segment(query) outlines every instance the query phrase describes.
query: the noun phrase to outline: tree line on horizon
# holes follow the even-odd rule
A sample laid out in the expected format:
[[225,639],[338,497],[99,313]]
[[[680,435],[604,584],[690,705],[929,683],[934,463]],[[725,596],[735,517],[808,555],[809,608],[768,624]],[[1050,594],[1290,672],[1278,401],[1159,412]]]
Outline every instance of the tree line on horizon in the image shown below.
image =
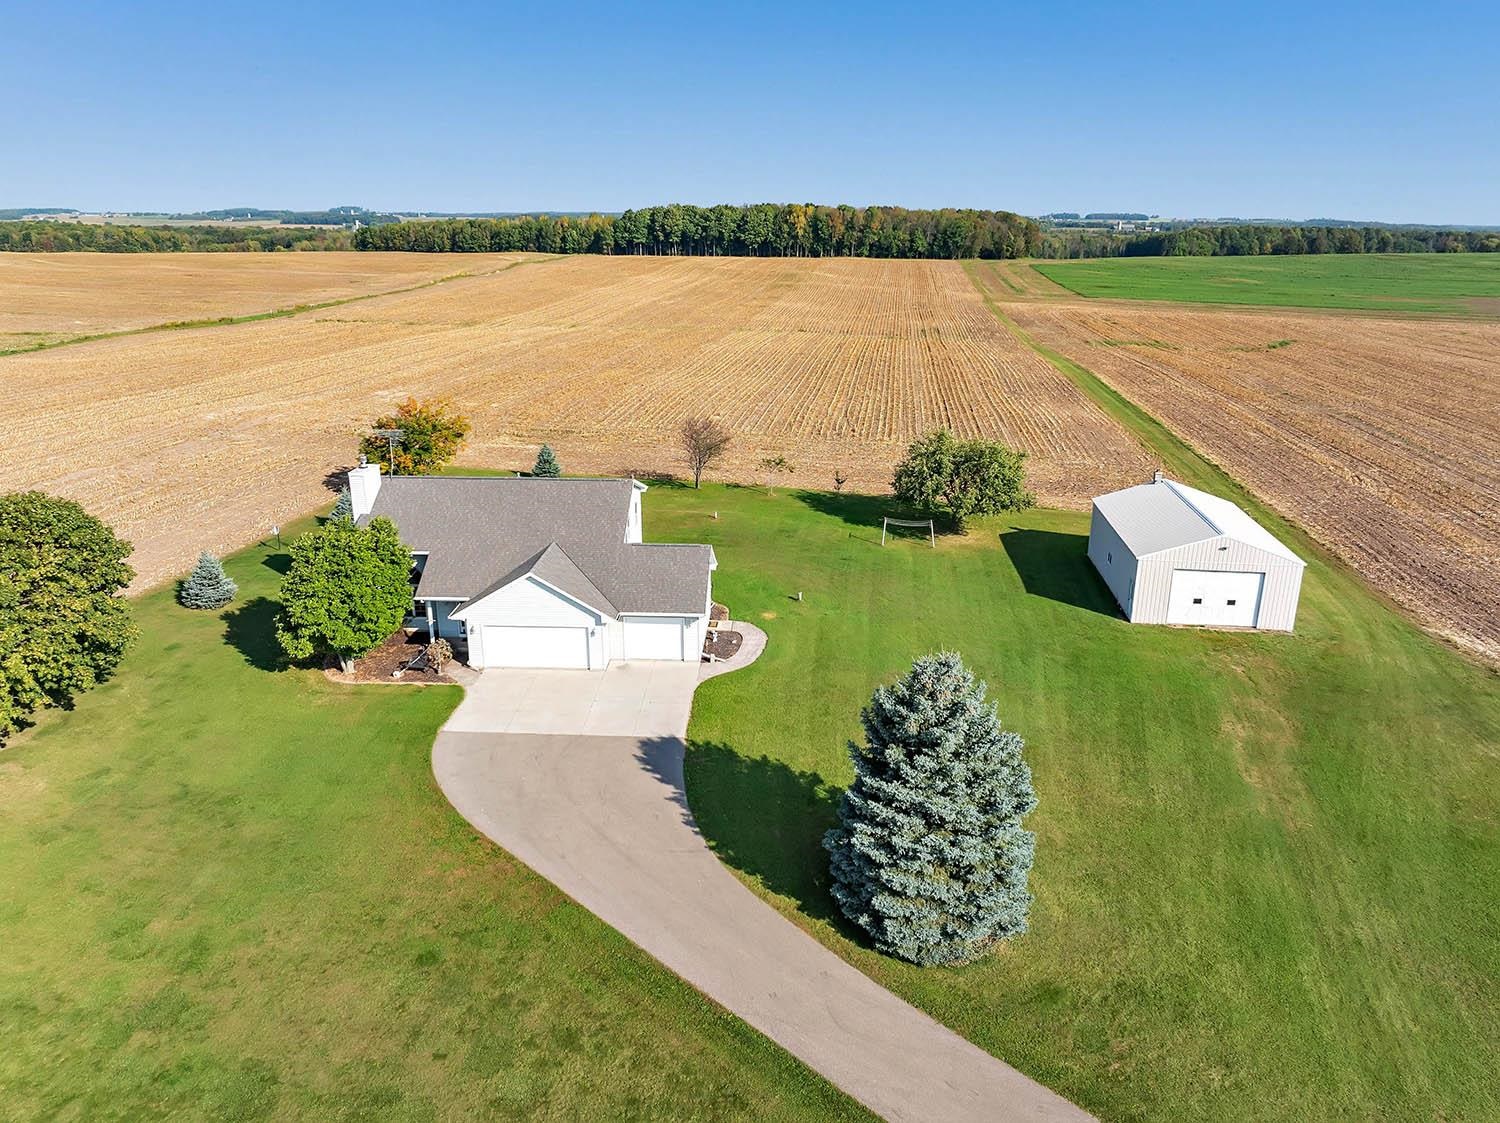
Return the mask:
[[1311,255],[1326,254],[1500,252],[1500,232],[1427,229],[1394,229],[1389,227],[1237,225],[1187,227],[1173,230],[1126,235],[1101,231],[1053,230],[1044,235],[1037,257],[1057,259],[1123,257]]
[[78,251],[124,253],[191,252],[249,252],[287,250],[349,250],[353,245],[348,231],[333,228],[267,227],[206,225],[176,226],[96,224],[76,222],[39,220],[0,222],[0,252],[71,252]]
[[358,229],[202,225],[178,226],[95,224],[41,220],[0,221],[0,252],[243,252],[331,250],[430,252],[519,252],[725,256],[839,256],[889,258],[1077,258],[1401,253],[1500,252],[1500,231],[1365,226],[1251,225],[1194,226],[1139,234],[1042,228],[1033,220],[1005,211],[771,204],[701,207],[674,204],[607,215],[551,215],[409,220]]
[[1041,246],[1041,229],[1035,221],[1010,212],[966,209],[910,210],[905,208],[774,204],[699,206],[675,204],[624,211],[621,215],[558,216],[412,221],[363,228],[354,233],[355,249],[418,252],[518,252],[732,256],[928,258],[1008,258],[1034,256]]

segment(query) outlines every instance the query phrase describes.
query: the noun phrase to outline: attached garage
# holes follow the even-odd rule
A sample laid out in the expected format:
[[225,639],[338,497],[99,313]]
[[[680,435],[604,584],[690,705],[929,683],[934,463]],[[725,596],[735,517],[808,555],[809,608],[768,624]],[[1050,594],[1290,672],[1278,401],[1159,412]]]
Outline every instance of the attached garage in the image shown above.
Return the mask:
[[622,616],[621,621],[623,658],[629,660],[682,660],[686,658],[690,620],[682,617],[640,616]]
[[592,479],[382,476],[377,465],[363,464],[349,472],[351,513],[361,527],[376,518],[391,518],[413,553],[415,625],[452,640],[456,655],[475,668],[548,668],[602,671],[615,659],[697,663],[701,659],[712,599],[712,574],[718,562],[709,545],[644,543],[641,497],[648,487],[633,479]]
[[482,629],[483,667],[524,667],[589,669],[589,629],[585,627],[558,627],[503,625],[486,624]]
[[1157,475],[1152,482],[1095,498],[1087,554],[1130,622],[1221,628],[1249,628],[1290,631],[1294,625],[1305,563],[1234,503]]

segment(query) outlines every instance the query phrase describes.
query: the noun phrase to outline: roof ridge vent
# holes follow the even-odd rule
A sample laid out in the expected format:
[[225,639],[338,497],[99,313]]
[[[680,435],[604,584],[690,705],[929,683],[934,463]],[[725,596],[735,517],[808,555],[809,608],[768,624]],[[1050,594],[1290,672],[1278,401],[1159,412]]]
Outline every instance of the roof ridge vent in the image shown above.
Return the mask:
[[1183,492],[1183,488],[1173,481],[1164,479],[1162,481],[1176,497],[1198,516],[1215,534],[1222,535],[1226,532]]

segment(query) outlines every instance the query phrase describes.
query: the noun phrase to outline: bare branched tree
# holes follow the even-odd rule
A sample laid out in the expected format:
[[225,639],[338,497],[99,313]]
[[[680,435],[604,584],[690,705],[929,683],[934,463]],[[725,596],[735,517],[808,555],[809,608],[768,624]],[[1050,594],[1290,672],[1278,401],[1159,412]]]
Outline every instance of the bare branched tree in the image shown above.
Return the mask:
[[681,434],[682,450],[692,470],[695,488],[701,487],[701,476],[704,470],[720,457],[730,441],[730,434],[715,420],[706,416],[687,417],[682,423]]

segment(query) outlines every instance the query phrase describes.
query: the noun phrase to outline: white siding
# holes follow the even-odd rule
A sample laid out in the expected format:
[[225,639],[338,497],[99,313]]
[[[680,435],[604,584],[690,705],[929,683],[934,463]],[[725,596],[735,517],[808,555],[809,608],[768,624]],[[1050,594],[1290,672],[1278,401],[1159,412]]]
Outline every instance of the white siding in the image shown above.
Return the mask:
[[1090,535],[1088,543],[1088,556],[1108,587],[1127,618],[1134,620],[1133,609],[1135,584],[1137,575],[1137,560],[1096,505],[1092,512]]
[[484,630],[485,626],[538,627],[578,629],[580,635],[589,634],[590,666],[601,670],[605,664],[608,647],[602,630],[607,621],[597,613],[564,596],[528,575],[478,601],[464,605],[463,618],[467,624],[471,665],[479,667],[495,665],[484,652]]
[[1303,569],[1301,564],[1229,537],[1217,537],[1164,551],[1139,559],[1136,581],[1134,609],[1131,619],[1138,622],[1163,624],[1169,622],[1169,602],[1174,572],[1178,570],[1263,573],[1265,577],[1256,628],[1291,631],[1294,623]]

